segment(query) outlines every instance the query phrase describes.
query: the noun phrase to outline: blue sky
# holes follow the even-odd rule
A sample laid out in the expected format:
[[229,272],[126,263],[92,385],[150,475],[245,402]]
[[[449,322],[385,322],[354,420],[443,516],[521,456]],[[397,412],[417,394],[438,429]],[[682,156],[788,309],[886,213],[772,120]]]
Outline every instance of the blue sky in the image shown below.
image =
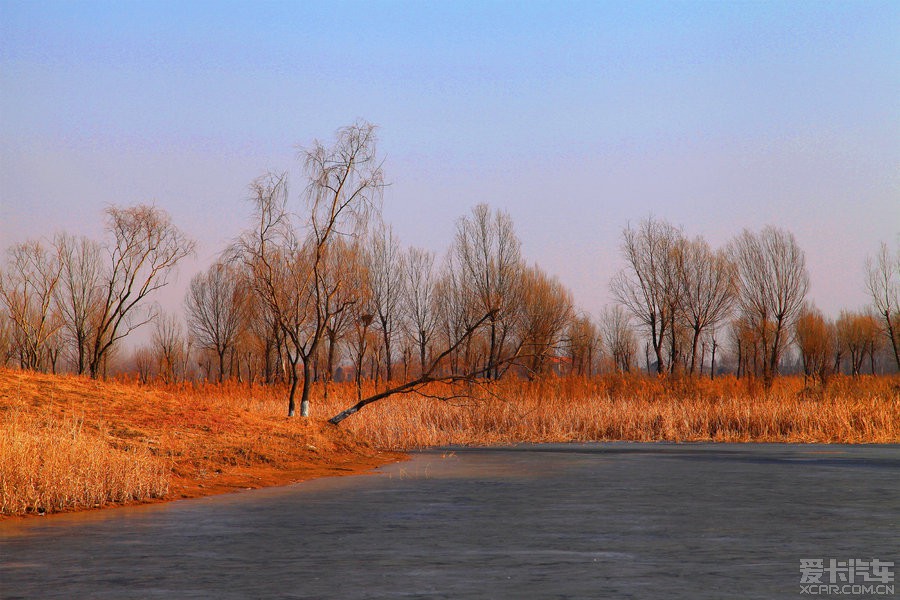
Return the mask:
[[863,261],[881,241],[900,242],[900,2],[588,2],[332,2],[324,3],[250,2],[0,2],[0,246],[64,230],[100,238],[103,206],[152,201],[170,212],[178,225],[199,241],[198,257],[166,300],[174,307],[193,269],[211,260],[248,222],[247,184],[268,169],[291,169],[298,190],[297,148],[361,117],[379,125],[388,181],[384,213],[404,242],[443,251],[452,237],[454,221],[476,203],[486,202],[511,212],[528,258],[560,276],[582,307],[596,314],[609,300],[607,281],[621,266],[617,248],[622,227],[654,213],[720,245],[746,227],[755,229],[769,223],[792,230],[807,253],[814,300],[828,313],[864,305]]

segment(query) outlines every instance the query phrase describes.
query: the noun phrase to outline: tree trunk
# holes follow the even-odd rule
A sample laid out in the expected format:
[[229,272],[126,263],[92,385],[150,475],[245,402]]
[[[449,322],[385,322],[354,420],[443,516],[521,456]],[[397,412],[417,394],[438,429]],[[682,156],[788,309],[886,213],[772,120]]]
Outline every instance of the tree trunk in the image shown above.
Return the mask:
[[326,371],[323,382],[324,394],[325,401],[328,399],[328,385],[332,378],[334,357],[335,337],[333,334],[328,336],[328,349],[326,363]]
[[310,360],[304,358],[303,363],[303,373],[304,379],[303,383],[300,410],[300,417],[309,417],[309,403],[311,384],[311,369]]
[[[701,350],[699,366],[699,374],[701,378],[703,375],[703,371],[705,360],[706,346],[705,341],[701,346]],[[693,368],[692,370],[692,376],[693,374]]]
[[419,343],[420,363],[420,375],[424,373],[426,367],[425,363],[426,357],[426,344],[425,340],[420,337]]
[[364,329],[360,340],[359,353],[356,360],[355,369],[355,378],[357,393],[357,397],[358,401],[362,399],[362,395],[361,384],[363,364],[364,362],[366,350],[366,329]]
[[295,397],[298,380],[296,366],[296,361],[291,361],[291,373],[290,382],[289,403],[288,416],[291,417],[295,416]]
[[678,355],[677,338],[675,324],[675,314],[673,310],[670,325],[671,346],[670,351],[670,358],[669,373],[674,374],[677,369]]
[[[655,322],[651,321],[651,343],[657,362],[656,370],[657,374],[662,374],[664,371],[662,352],[663,339],[662,332],[657,333]],[[650,371],[648,359],[648,374]]]
[[224,374],[224,359],[225,349],[223,348],[217,352],[219,360],[219,364],[218,366],[219,370],[218,375],[218,383],[222,383],[224,377],[223,372]]
[[379,383],[380,373],[380,366],[377,354],[373,353],[373,354],[370,358],[370,377],[373,382],[374,389],[377,393]]
[[85,345],[87,342],[80,334],[77,339],[78,351],[78,375],[83,375],[87,368],[85,357],[86,359]]
[[495,363],[496,343],[496,321],[491,318],[491,326],[490,345],[488,361],[488,367],[487,371],[489,379],[497,379],[497,367]]
[[361,354],[356,366],[355,380],[357,392],[357,398],[359,402],[362,398],[361,379],[361,375],[363,359],[362,354]]
[[[698,328],[693,329],[693,335],[691,351],[691,357],[689,374],[692,376],[695,374],[695,367],[697,348],[700,332]],[[701,361],[701,376],[702,374],[702,359]]]
[[383,335],[385,354],[385,381],[390,382],[392,378],[392,370],[391,351],[390,336],[386,326],[383,326]]
[[779,317],[776,322],[776,326],[770,359],[769,367],[766,380],[770,382],[774,377],[778,375],[779,349],[782,330],[782,321]]
[[648,375],[649,375],[651,371],[650,366],[650,362],[649,343],[645,341],[645,357],[646,371]]
[[587,356],[587,366],[586,373],[588,378],[591,378],[593,374],[592,370],[593,368],[593,343],[589,346]]

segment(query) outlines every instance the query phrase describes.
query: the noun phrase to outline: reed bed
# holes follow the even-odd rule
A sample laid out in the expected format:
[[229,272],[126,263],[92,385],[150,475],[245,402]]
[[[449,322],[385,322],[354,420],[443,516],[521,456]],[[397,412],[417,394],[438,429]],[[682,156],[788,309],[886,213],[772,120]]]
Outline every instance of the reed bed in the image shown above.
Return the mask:
[[[469,398],[445,402],[409,395],[374,404],[345,421],[347,427],[362,438],[381,448],[408,449],[447,445],[498,445],[528,442],[647,441],[774,442],[805,443],[897,443],[900,439],[900,378],[834,378],[825,389],[805,386],[802,378],[781,378],[768,389],[759,382],[728,377],[710,380],[608,376],[590,380],[563,378],[532,382],[508,381],[487,387],[475,386],[468,392]],[[446,393],[450,390],[428,390],[433,394]]]
[[[425,395],[409,394],[397,396],[367,406],[338,425],[374,447],[399,451],[446,445],[495,445],[534,442],[637,441],[786,442],[791,443],[900,443],[900,376],[832,377],[825,386],[805,381],[803,377],[781,377],[767,387],[761,380],[723,376],[714,380],[697,378],[661,378],[636,375],[607,375],[593,378],[557,377],[533,381],[513,379],[453,388],[436,383],[422,391]],[[245,386],[227,382],[221,385],[182,386],[182,393],[197,394],[214,403],[272,415],[285,415],[288,390],[279,386]],[[331,384],[327,401],[321,385],[313,388],[312,417],[325,420],[355,402],[357,396],[354,384]],[[375,392],[372,382],[364,383],[363,396]]]
[[123,503],[164,497],[168,493],[170,469],[168,465],[150,452],[146,446],[121,444],[105,431],[86,430],[81,419],[51,416],[36,418],[26,413],[7,415],[0,434],[0,514],[41,514],[66,510],[101,507],[113,503]]

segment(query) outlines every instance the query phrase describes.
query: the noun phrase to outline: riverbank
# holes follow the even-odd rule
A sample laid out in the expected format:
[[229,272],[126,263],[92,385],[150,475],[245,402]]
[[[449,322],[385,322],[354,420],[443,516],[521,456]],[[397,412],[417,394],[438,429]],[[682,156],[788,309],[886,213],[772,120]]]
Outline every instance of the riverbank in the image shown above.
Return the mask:
[[[611,441],[742,442],[893,444],[900,442],[900,376],[834,377],[824,386],[811,384],[800,377],[778,378],[770,388],[753,379],[662,378],[633,375],[607,375],[590,379],[569,377],[529,381],[510,378],[487,385],[451,388],[434,385],[426,396],[404,395],[377,402],[335,427],[326,420],[356,401],[356,389],[351,383],[330,384],[327,399],[321,384],[314,387],[311,419],[285,417],[287,391],[284,386],[189,383],[174,385],[92,381],[84,377],[54,376],[0,368],[0,515],[23,515],[98,508],[136,502],[157,502],[288,483],[326,476],[358,473],[405,458],[403,451],[447,445],[490,446],[529,443]],[[374,393],[373,382],[366,382],[363,394]],[[454,400],[438,401],[433,396],[453,396]]]
[[384,464],[405,459],[402,453],[379,450],[350,432],[329,425],[322,419],[289,419],[268,409],[268,395],[241,386],[243,393],[215,393],[215,386],[145,387],[136,384],[94,381],[84,377],[56,376],[0,368],[0,515],[37,515],[75,510],[87,510],[134,503],[166,501],[297,482],[320,477],[362,473]]

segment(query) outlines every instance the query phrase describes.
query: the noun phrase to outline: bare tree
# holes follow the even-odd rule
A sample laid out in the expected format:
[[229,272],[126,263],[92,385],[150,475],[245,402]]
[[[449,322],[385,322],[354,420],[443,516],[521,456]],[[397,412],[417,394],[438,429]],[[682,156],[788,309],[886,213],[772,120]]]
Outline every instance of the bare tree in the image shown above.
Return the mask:
[[566,337],[566,327],[573,315],[573,304],[570,292],[555,278],[549,276],[535,265],[521,270],[522,304],[520,322],[522,347],[519,358],[524,362],[530,378],[545,373],[549,359],[559,357],[563,350]]
[[62,316],[74,367],[78,374],[83,374],[88,370],[90,343],[96,330],[105,274],[103,270],[102,257],[102,247],[96,242],[85,237],[76,237],[61,233],[55,240],[55,245],[62,267],[60,284],[57,288],[56,302]]
[[682,239],[682,232],[665,221],[656,220],[651,217],[641,223],[638,229],[626,228],[623,233],[622,253],[626,261],[626,268],[613,278],[610,285],[613,295],[631,314],[640,326],[648,332],[657,362],[657,373],[666,371],[663,347],[667,335],[674,322],[673,308],[678,305],[680,279],[676,274],[679,270],[676,262],[678,247]]
[[433,340],[438,325],[438,309],[436,305],[437,291],[437,276],[434,266],[435,257],[433,253],[419,248],[411,247],[408,251],[404,268],[405,286],[403,321],[406,334],[414,343],[418,351],[420,371],[425,369],[428,349]]
[[364,368],[364,363],[371,346],[374,342],[372,339],[373,335],[370,329],[374,316],[374,309],[371,303],[371,297],[368,291],[367,283],[360,287],[361,295],[357,302],[350,307],[348,315],[352,328],[348,337],[348,345],[354,368],[354,375],[358,401],[362,401],[362,376]]
[[377,326],[381,333],[383,346],[385,366],[385,380],[389,382],[393,379],[392,366],[392,345],[395,340],[401,315],[402,301],[405,294],[404,284],[405,258],[390,226],[381,224],[371,235],[371,252],[367,254],[369,261],[367,268],[370,283],[371,299]]
[[[746,376],[751,373],[757,375],[761,372],[762,358],[762,351],[760,345],[760,338],[756,330],[744,316],[738,316],[730,321],[728,334],[734,354],[736,377]],[[764,324],[763,327],[769,327],[769,324]]]
[[[298,242],[296,232],[287,209],[288,191],[286,174],[269,173],[251,183],[251,200],[255,205],[255,228],[244,233],[233,252],[243,263],[248,275],[248,283],[264,307],[264,313],[270,317],[276,325],[280,340],[279,353],[284,345],[284,352],[281,357],[290,385],[288,414],[293,417],[295,411],[295,396],[299,381],[297,366],[303,355],[305,366],[316,350],[309,337],[309,324],[313,322],[315,274],[309,264],[309,246]],[[307,366],[303,385],[308,385],[309,377]],[[313,336],[317,328],[313,325]]]
[[153,310],[143,311],[143,304],[149,295],[168,284],[170,276],[181,259],[193,253],[194,244],[174,225],[166,212],[153,206],[138,205],[131,207],[111,207],[107,209],[108,229],[113,234],[113,243],[107,250],[108,262],[96,314],[96,320],[88,347],[88,361],[90,376],[96,378],[101,374],[105,359],[113,346],[132,331],[153,319]]
[[253,293],[252,279],[243,274],[241,280],[246,285],[245,302],[246,311],[245,348],[248,355],[248,363],[260,371],[263,379],[267,383],[272,383],[278,380],[282,380],[283,370],[277,367],[282,363],[280,356],[284,345],[280,326],[269,306],[258,294]]
[[880,335],[880,330],[877,320],[873,315],[862,312],[842,311],[835,325],[836,329],[837,341],[841,348],[850,358],[851,375],[857,376],[861,374],[864,361],[867,354],[871,357],[872,369],[874,373],[874,355],[878,345],[878,339]]
[[241,270],[231,265],[219,262],[212,265],[203,273],[197,275],[192,278],[185,300],[190,331],[200,348],[214,351],[218,359],[218,381],[222,382],[225,371],[225,357],[227,352],[233,348],[246,323],[248,300]]
[[[463,270],[456,265],[457,260],[452,253],[447,255],[446,263],[435,289],[436,301],[438,308],[438,337],[442,346],[454,348],[447,356],[447,365],[438,365],[438,368],[453,373],[460,373],[466,370],[471,370],[471,342],[478,330],[473,330],[469,336],[463,336],[478,319],[477,315],[479,299],[476,297],[474,289],[464,283],[465,279]],[[453,344],[458,339],[465,339],[463,344]]]
[[336,358],[340,343],[349,329],[354,318],[352,307],[358,303],[367,301],[371,296],[368,289],[366,280],[367,274],[358,238],[349,243],[343,238],[336,237],[330,243],[325,255],[325,266],[322,277],[325,301],[329,304],[325,307],[325,338],[327,345],[325,358],[324,389],[324,397],[328,399],[328,385],[333,377]]
[[597,326],[588,314],[580,313],[572,316],[567,327],[566,336],[566,343],[571,372],[581,376],[591,377],[593,373],[593,367],[600,354],[601,340],[600,334]]
[[795,337],[803,365],[805,378],[817,378],[824,383],[830,373],[836,341],[834,324],[828,321],[815,306],[807,304],[801,310],[794,327]]
[[674,240],[670,249],[668,257],[662,268],[662,277],[664,293],[665,313],[668,317],[669,322],[665,339],[669,342],[668,372],[673,373],[687,366],[684,363],[685,349],[690,343],[691,333],[683,317],[687,303],[687,288],[688,282],[685,276],[687,271],[686,266],[688,241],[678,229],[678,235]]
[[[311,364],[324,328],[324,319],[319,319],[320,313],[317,306],[315,274],[312,270],[313,255],[309,244],[298,243],[291,228],[285,231],[282,239],[265,239],[254,259],[253,267],[256,271],[253,278],[256,290],[265,300],[269,311],[277,321],[284,346],[283,358],[287,364],[287,373],[290,383],[288,415],[295,416],[295,396],[300,379],[297,368],[299,363],[303,363],[303,385],[306,390],[311,382]],[[286,218],[286,213],[280,213],[278,219]],[[301,400],[301,415],[304,407]],[[267,193],[267,200],[273,197]]]
[[768,382],[776,375],[782,354],[788,340],[788,334],[801,310],[809,285],[804,254],[791,233],[768,225],[757,234],[746,230],[731,243],[730,254],[737,268],[738,301],[744,318],[757,338],[762,352],[763,374]]
[[296,368],[299,360],[303,364],[303,382],[300,407],[301,416],[308,416],[312,366],[332,310],[336,288],[329,286],[326,259],[330,240],[337,236],[352,235],[361,230],[370,212],[377,207],[384,184],[381,164],[377,158],[375,127],[364,121],[339,130],[334,145],[326,146],[317,141],[303,153],[305,171],[308,179],[305,195],[309,212],[304,226],[305,234],[302,238],[287,209],[287,188],[285,175],[270,175],[254,183],[253,188],[257,222],[255,229],[244,234],[234,250],[242,259],[250,274],[251,284],[274,318],[289,348],[285,355],[290,365],[291,387],[288,410],[289,417],[295,414],[295,395],[298,379]]
[[[447,399],[445,395],[434,396],[424,388],[434,382],[475,384],[483,377],[496,377],[517,360],[523,344],[519,343],[515,350],[498,353],[509,324],[502,323],[498,307],[485,312],[480,311],[486,298],[471,285],[472,265],[455,265],[454,260],[465,259],[465,252],[451,252],[448,257],[447,268],[435,288],[437,303],[440,308],[440,351],[434,351],[417,377],[395,385],[388,385],[386,389],[365,398],[359,398],[356,403],[330,419],[331,423],[336,424],[370,404],[395,395],[412,393],[428,397]],[[532,338],[536,348],[540,339],[543,348],[553,344],[556,338],[552,315],[545,319],[534,319],[535,325]],[[494,342],[488,348],[493,347],[495,355],[502,357],[491,360],[490,350],[484,360],[471,360],[470,351],[473,338],[481,331],[490,332],[488,339]],[[362,313],[358,330],[362,335],[373,316]],[[512,308],[511,298],[505,298],[501,304]],[[558,288],[551,282],[546,286],[553,292]],[[496,276],[495,267],[491,267],[492,277]],[[511,243],[508,235],[500,235],[507,238],[505,244]],[[535,299],[535,307],[542,304]],[[506,287],[510,292],[517,287]],[[499,294],[492,297],[498,302]],[[517,268],[515,274],[521,273],[521,269]],[[536,299],[543,294],[535,293]],[[563,319],[560,330],[567,320]]]
[[[384,390],[362,398],[359,392],[357,402],[329,420],[335,425],[370,404],[400,394],[415,394],[432,398],[460,397],[454,392],[444,394],[426,389],[431,383],[478,385],[483,378],[497,378],[513,364],[522,365],[532,373],[544,372],[552,359],[560,356],[566,349],[568,327],[573,313],[571,295],[559,282],[536,267],[525,269],[521,263],[518,244],[508,217],[500,213],[492,218],[486,205],[474,209],[472,218],[459,221],[454,248],[447,255],[446,267],[434,287],[435,306],[439,307],[434,346],[442,350],[433,350],[416,377],[397,384],[388,383]],[[356,310],[357,338],[364,341],[367,328],[377,316],[375,306],[369,314],[361,304]],[[373,349],[373,362],[378,360],[378,349],[385,349],[383,344]],[[362,370],[360,358],[356,373]]]
[[9,248],[7,267],[0,275],[0,298],[6,306],[13,329],[13,339],[21,367],[34,370],[46,369],[51,364],[48,341],[63,324],[55,308],[55,294],[60,281],[62,267],[58,255],[37,241],[29,241]]
[[623,372],[631,371],[637,351],[637,341],[630,322],[630,314],[620,305],[604,308],[600,323],[601,334],[608,352],[612,357],[616,370]]
[[[496,366],[500,365],[507,336],[515,319],[520,300],[519,282],[522,268],[521,245],[509,215],[501,211],[492,212],[488,204],[479,204],[472,209],[471,216],[461,218],[457,224],[457,231],[452,252],[455,256],[455,266],[460,269],[459,282],[472,290],[478,302],[478,313],[493,315],[489,322],[489,344],[487,362]],[[496,370],[490,375],[496,379],[500,374]]]
[[900,247],[892,256],[886,243],[882,243],[878,252],[873,259],[867,257],[866,266],[866,283],[867,289],[872,298],[874,308],[882,324],[884,333],[892,349],[898,371],[900,368]]
[[684,321],[691,333],[691,350],[689,371],[691,375],[695,374],[698,344],[703,333],[716,327],[728,314],[733,303],[735,287],[735,270],[725,251],[714,252],[702,238],[699,237],[683,245],[683,260],[679,262],[682,270],[682,300],[680,310]]
[[316,326],[302,355],[304,364],[304,385],[301,403],[301,416],[308,416],[310,382],[309,357],[315,354],[321,336],[332,315],[342,311],[355,300],[339,300],[338,296],[343,288],[341,284],[329,285],[327,263],[324,259],[332,236],[351,235],[363,230],[372,211],[379,208],[384,183],[382,167],[377,155],[375,126],[365,122],[359,122],[338,131],[336,144],[328,148],[317,141],[305,154],[305,164],[309,182],[307,193],[310,209],[310,239],[313,245],[312,273],[316,300]]
[[152,351],[158,365],[158,372],[162,377],[165,383],[176,383],[181,375],[180,370],[186,350],[186,342],[182,324],[176,316],[160,312],[156,315],[154,331],[152,337]]
[[154,372],[154,352],[149,346],[141,346],[134,350],[132,357],[134,368],[137,372],[140,383],[145,384],[149,383]]

